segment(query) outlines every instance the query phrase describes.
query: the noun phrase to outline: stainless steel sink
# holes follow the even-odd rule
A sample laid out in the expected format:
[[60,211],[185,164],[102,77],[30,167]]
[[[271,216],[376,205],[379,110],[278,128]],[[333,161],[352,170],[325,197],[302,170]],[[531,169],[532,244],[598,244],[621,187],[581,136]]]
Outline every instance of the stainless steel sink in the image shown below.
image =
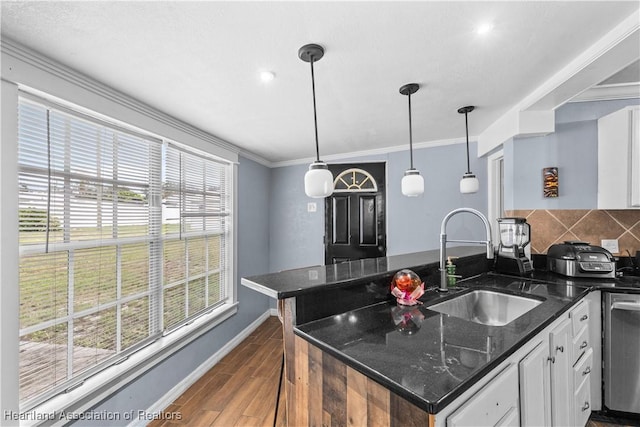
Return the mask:
[[536,299],[508,294],[500,292],[485,290],[476,290],[453,298],[426,308],[430,310],[477,323],[493,326],[502,326],[511,322],[539,305],[542,301]]

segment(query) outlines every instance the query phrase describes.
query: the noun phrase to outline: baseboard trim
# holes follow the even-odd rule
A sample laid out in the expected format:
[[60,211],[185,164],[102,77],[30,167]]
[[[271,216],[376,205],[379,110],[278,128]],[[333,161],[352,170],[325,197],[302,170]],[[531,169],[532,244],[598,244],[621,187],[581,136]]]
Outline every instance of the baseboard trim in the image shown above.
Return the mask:
[[[188,376],[177,384],[163,396],[146,410],[146,414],[159,414],[181,396],[184,392],[207,372],[216,365],[219,361],[236,347],[270,316],[277,315],[277,311],[274,308],[264,312],[264,313],[204,362]],[[141,419],[134,419],[127,427],[144,427],[149,422]]]

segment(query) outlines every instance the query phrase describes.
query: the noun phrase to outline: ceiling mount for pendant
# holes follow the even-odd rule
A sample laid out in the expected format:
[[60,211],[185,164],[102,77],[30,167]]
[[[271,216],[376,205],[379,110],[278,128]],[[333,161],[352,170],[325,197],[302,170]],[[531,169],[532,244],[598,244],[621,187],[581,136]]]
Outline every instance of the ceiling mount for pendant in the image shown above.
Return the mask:
[[411,95],[417,92],[419,88],[419,85],[415,83],[408,83],[410,84],[403,85],[399,90],[400,94],[401,94],[406,96]]
[[298,57],[305,62],[311,62],[312,58],[315,63],[316,62],[321,59],[324,55],[324,48],[317,44],[308,44],[301,47],[298,52]]
[[475,106],[466,106],[458,109],[457,112],[461,114],[467,114],[475,110]]

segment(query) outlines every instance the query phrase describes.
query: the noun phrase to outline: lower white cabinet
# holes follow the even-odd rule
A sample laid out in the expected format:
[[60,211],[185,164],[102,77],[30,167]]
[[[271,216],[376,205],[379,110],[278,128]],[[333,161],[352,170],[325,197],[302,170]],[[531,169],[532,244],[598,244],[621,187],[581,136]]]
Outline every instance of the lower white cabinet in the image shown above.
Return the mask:
[[[597,347],[592,348],[592,343],[597,343],[597,333],[600,329],[599,318],[600,292],[593,292],[575,305],[517,351],[499,367],[487,376],[487,380],[471,388],[448,408],[437,415],[435,421],[435,427],[482,426],[521,426],[525,427],[558,426],[585,427],[592,410],[592,393],[597,393],[600,377],[591,378],[598,371],[601,361],[601,353]],[[597,321],[590,325],[593,318]]]
[[574,426],[573,417],[573,402],[574,398],[573,385],[573,375],[571,359],[572,337],[570,319],[566,318],[552,330],[549,337],[550,347],[551,375],[551,426]]
[[488,383],[477,393],[447,418],[447,427],[471,426],[519,426],[518,379],[518,369],[516,364],[511,364]]
[[549,355],[549,344],[547,339],[543,339],[538,342],[536,347],[519,362],[520,398],[521,420],[520,422],[522,427],[534,427],[547,426],[551,425],[551,391],[550,386],[551,370],[551,361]]

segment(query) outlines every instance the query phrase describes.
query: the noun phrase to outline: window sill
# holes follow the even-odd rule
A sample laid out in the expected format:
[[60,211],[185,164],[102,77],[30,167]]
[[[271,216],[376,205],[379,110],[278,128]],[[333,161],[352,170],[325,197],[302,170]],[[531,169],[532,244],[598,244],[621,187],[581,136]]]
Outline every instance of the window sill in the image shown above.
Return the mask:
[[[160,338],[151,344],[130,356],[121,363],[114,365],[87,379],[82,385],[67,392],[56,396],[40,405],[27,411],[21,411],[21,416],[28,419],[19,421],[21,426],[35,426],[45,423],[49,425],[64,425],[76,417],[80,417],[83,413],[142,375],[181,349],[235,314],[238,309],[238,302],[222,306],[207,315],[197,319],[166,336]],[[104,414],[104,416],[118,416],[123,420],[127,421],[128,414]],[[43,417],[48,419],[37,419]]]

